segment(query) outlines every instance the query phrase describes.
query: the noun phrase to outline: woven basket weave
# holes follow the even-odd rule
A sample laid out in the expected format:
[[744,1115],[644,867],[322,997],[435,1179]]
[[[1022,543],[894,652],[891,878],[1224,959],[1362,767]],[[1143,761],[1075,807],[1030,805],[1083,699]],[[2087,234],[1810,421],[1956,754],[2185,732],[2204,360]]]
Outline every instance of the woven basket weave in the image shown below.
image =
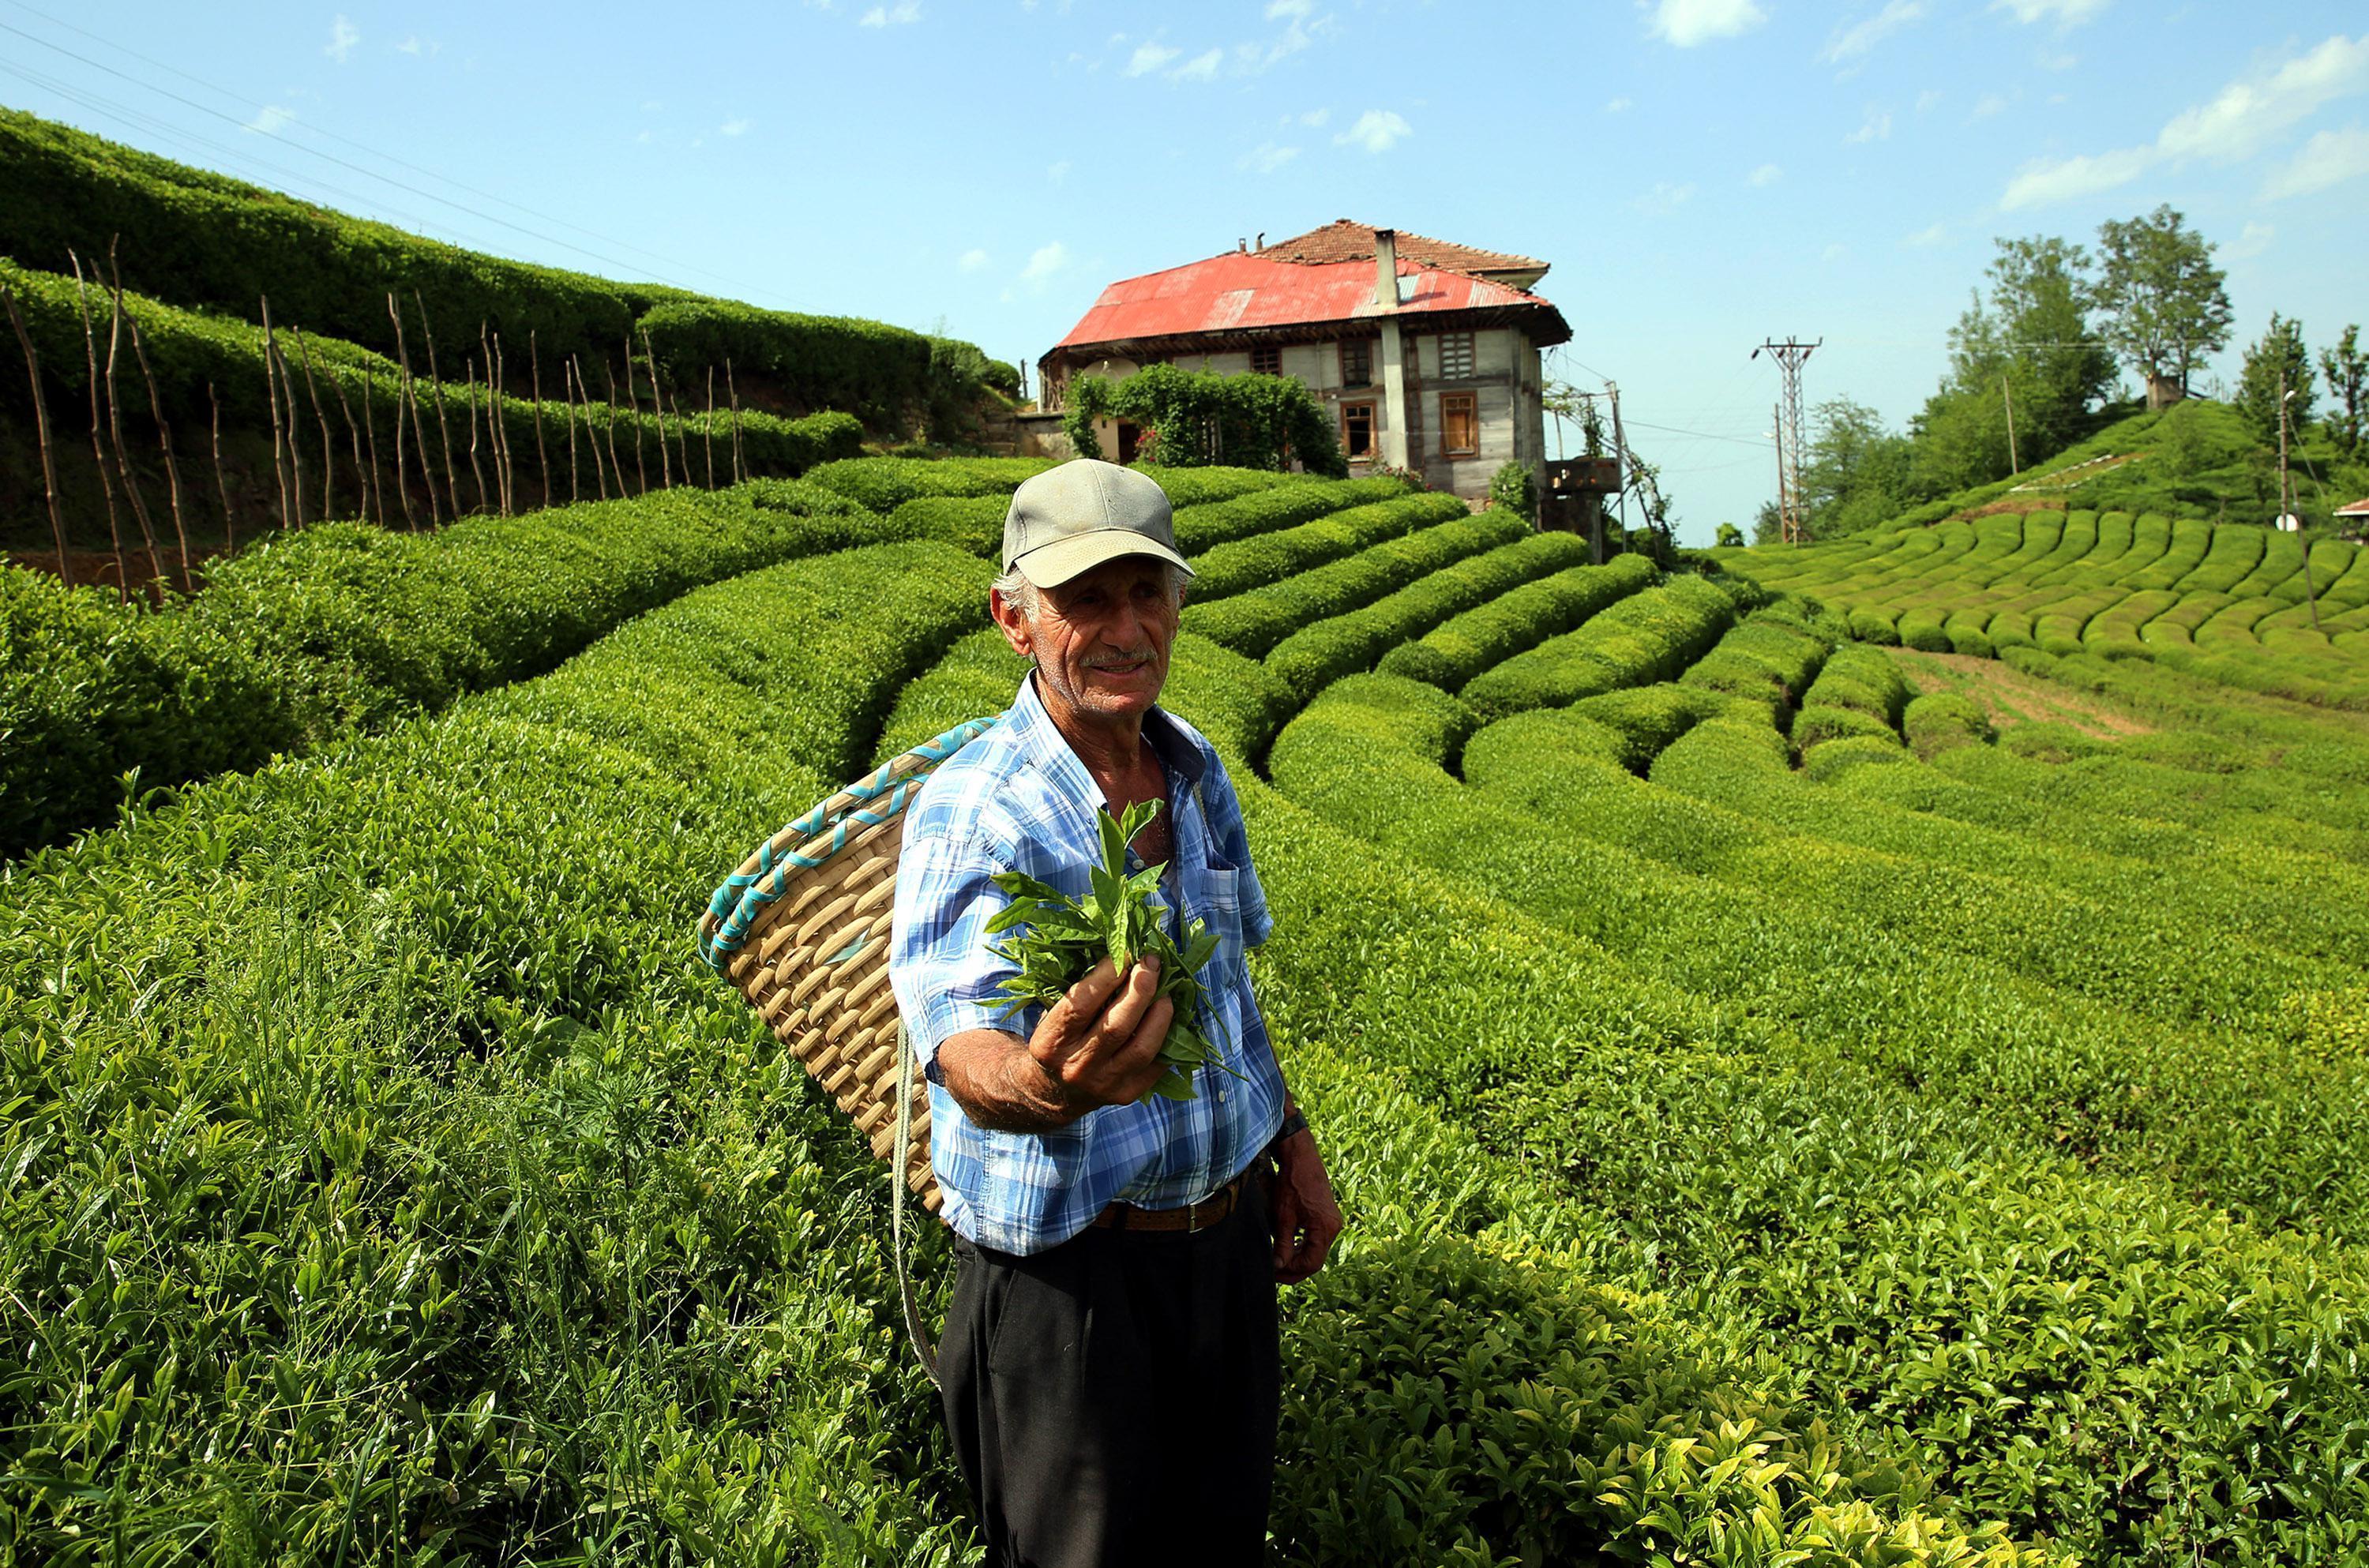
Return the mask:
[[[887,966],[902,814],[930,771],[997,721],[989,716],[969,721],[900,756],[800,816],[759,847],[716,891],[699,928],[700,947],[706,963],[738,988],[796,1059],[869,1139],[875,1157],[893,1162],[897,1139],[900,1044],[899,1021]],[[904,1180],[933,1214],[942,1202],[930,1167],[928,1089],[916,1073],[908,1079],[911,1119]]]

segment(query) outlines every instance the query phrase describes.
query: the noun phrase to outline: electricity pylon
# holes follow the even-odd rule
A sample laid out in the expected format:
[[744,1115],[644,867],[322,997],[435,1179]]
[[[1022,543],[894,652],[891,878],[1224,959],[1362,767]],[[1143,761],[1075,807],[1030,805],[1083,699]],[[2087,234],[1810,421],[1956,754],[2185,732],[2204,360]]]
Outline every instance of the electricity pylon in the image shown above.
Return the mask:
[[1802,400],[1801,366],[1824,339],[1810,344],[1790,339],[1783,342],[1768,340],[1754,350],[1751,359],[1768,351],[1781,369],[1781,398],[1776,409],[1780,521],[1783,541],[1788,544],[1806,543],[1806,508],[1801,491]]

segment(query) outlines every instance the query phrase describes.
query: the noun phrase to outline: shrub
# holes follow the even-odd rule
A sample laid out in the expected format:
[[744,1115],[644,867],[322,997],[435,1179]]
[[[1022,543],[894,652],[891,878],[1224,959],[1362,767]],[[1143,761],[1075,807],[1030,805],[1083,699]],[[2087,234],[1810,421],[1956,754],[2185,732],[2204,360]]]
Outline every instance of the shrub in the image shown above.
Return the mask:
[[967,498],[1007,496],[1026,479],[1055,465],[1051,460],[1033,458],[953,458],[931,460],[881,457],[857,457],[824,464],[806,475],[810,483],[849,498],[858,505],[883,517],[891,516],[905,502],[924,497]]
[[1567,705],[1579,699],[1622,687],[1676,679],[1735,621],[1735,600],[1708,580],[1688,576],[1614,602],[1574,630],[1505,660],[1466,683],[1462,694],[1485,722],[1529,707]]
[[1212,546],[1194,558],[1195,578],[1190,588],[1191,601],[1202,605],[1272,583],[1352,555],[1429,524],[1470,516],[1462,502],[1450,495],[1414,494],[1332,512],[1309,522]]
[[1530,466],[1518,461],[1508,461],[1493,475],[1489,489],[1489,509],[1505,510],[1528,522],[1536,522],[1536,507],[1533,473]]
[[[1389,499],[1409,493],[1410,486],[1400,478],[1367,478],[1347,481],[1290,480],[1240,497],[1188,504],[1172,493],[1177,507],[1173,523],[1179,550],[1190,556],[1231,541],[1312,521],[1355,506]],[[1189,484],[1192,475],[1230,471],[1188,469],[1173,472]],[[1172,483],[1168,471],[1161,471],[1163,486]]]
[[1517,519],[1464,513],[1459,503],[1452,520],[1372,546],[1346,558],[1207,603],[1194,603],[1185,610],[1184,627],[1237,652],[1259,658],[1304,625],[1349,612],[1475,555],[1522,537],[1523,526]]
[[1933,692],[1917,697],[1906,704],[1903,714],[1903,730],[1909,744],[1920,759],[1928,759],[1940,752],[1964,745],[1986,744],[1996,738],[1988,715],[1972,700],[1953,692]]
[[1103,417],[1127,419],[1153,432],[1161,463],[1178,468],[1227,462],[1243,466],[1281,470],[1296,458],[1309,472],[1346,478],[1347,469],[1331,417],[1306,384],[1294,377],[1189,372],[1169,364],[1152,364],[1120,381],[1096,376],[1078,376],[1069,384],[1063,427],[1077,452],[1086,453],[1098,450],[1093,421]]
[[[1905,762],[1913,760],[1897,736],[1886,731],[1875,734],[1841,735],[1803,751],[1803,770],[1806,777],[1814,784],[1828,784],[1851,771],[1868,764]],[[1824,714],[1857,718],[1863,716],[1845,714],[1843,710],[1822,710]]]

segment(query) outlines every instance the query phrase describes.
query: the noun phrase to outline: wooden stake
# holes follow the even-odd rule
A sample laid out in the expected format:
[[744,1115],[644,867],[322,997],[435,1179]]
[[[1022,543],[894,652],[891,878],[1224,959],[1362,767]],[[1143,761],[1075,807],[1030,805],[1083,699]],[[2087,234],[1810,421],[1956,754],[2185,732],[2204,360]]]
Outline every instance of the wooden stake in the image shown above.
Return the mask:
[[303,500],[305,478],[299,430],[299,412],[293,397],[293,377],[282,353],[277,349],[276,338],[268,342],[268,349],[276,360],[279,382],[285,403],[291,474],[290,493],[294,504],[295,524],[301,528],[304,523]]
[[[124,313],[118,270],[111,297],[110,346],[106,366],[106,389],[110,439],[120,476],[141,527],[153,580],[162,580],[160,552],[152,519],[130,464],[120,422],[120,408],[116,384],[116,372]],[[110,245],[110,268],[114,263],[114,246]]]
[[573,355],[562,362],[564,394],[566,405],[566,418],[570,464],[569,488],[570,504],[580,502],[580,486],[577,438],[577,414]]
[[446,472],[447,494],[451,515],[457,520],[461,513],[457,485],[457,475],[449,431],[440,372],[438,368],[431,326],[419,291],[415,287],[415,301],[422,316],[423,331],[429,361],[430,379],[439,422],[440,441]]
[[663,486],[672,488],[671,472],[672,463],[668,442],[666,420],[667,406],[666,395],[658,375],[648,334],[645,328],[642,333],[646,362],[652,384],[654,413],[658,421],[658,443],[660,448]]
[[626,494],[621,464],[614,438],[615,407],[615,389],[613,376],[604,361],[604,379],[607,383],[609,396],[606,405],[606,435],[611,466],[615,476],[618,495],[623,499]]
[[[332,385],[341,407],[342,414],[349,431],[356,486],[360,495],[359,502],[362,521],[370,521],[372,512],[372,492],[364,484],[365,470],[361,434],[355,421],[341,374],[332,372]],[[307,363],[308,379],[311,372],[308,359]],[[383,517],[377,521],[383,527]],[[366,399],[368,395],[366,368]]]
[[714,395],[715,365],[711,362],[707,367],[706,383],[706,410],[703,424],[703,435],[705,456],[705,482],[708,488],[715,488],[715,474],[713,459],[713,439],[715,406]]
[[[377,525],[383,529],[387,526],[374,422],[374,367],[365,364],[365,398],[363,422],[367,429],[371,500]],[[401,416],[398,403],[398,423]]]
[[309,356],[309,347],[300,330],[292,327],[292,335],[299,344],[300,359],[308,389],[308,396],[315,409],[323,442],[324,486],[319,518],[326,520],[334,515],[333,493],[334,447],[325,410],[320,399]]
[[12,291],[0,282],[0,302],[5,302],[11,324],[26,358],[37,423],[48,510],[52,523],[61,583],[71,587],[72,581],[58,492],[51,431],[37,353]]
[[292,508],[290,503],[290,491],[282,449],[280,389],[277,379],[279,365],[267,295],[261,298],[261,311],[265,333],[265,350],[268,396],[272,422],[275,479],[280,500],[280,527],[284,532],[291,527]]
[[217,483],[218,498],[223,510],[225,539],[223,551],[227,555],[235,552],[235,522],[223,464],[220,437],[220,411],[218,396],[212,383],[209,381],[208,387],[212,416],[212,447],[213,469]]
[[187,594],[194,589],[181,488],[170,429],[164,417],[158,387],[144,352],[144,341],[135,316],[130,318],[132,344],[148,388],[152,415],[156,424],[168,475],[169,497],[179,557],[182,591]]
[[475,380],[475,363],[474,358],[464,358],[467,374],[466,383],[469,416],[469,455],[476,489],[476,508],[481,514],[486,509],[486,486],[478,457],[477,400]]
[[77,256],[70,248],[69,255],[77,283],[77,294],[86,341],[88,391],[90,403],[92,449],[106,504],[112,550],[118,572],[120,597],[129,599],[128,565],[124,557],[119,517],[109,464],[105,451],[99,396],[99,375],[86,289]]
[[551,506],[551,484],[541,405],[539,357],[539,348],[536,330],[531,329],[530,345],[533,417],[544,509]]
[[422,470],[427,479],[432,525],[436,519],[434,476],[428,470],[424,434],[420,429],[404,331],[395,295],[391,290],[387,295],[388,309],[395,330],[401,379],[396,391],[395,463],[398,496],[404,509],[407,528],[417,532],[417,521],[407,486],[404,452],[405,409],[409,406],[414,441],[419,447]]
[[515,459],[510,441],[511,431],[501,401],[506,393],[506,361],[500,338],[498,333],[493,339],[493,384],[495,388],[495,409],[494,427],[497,433],[498,456],[501,474],[501,489],[506,514],[515,515],[519,509],[516,490]]
[[628,410],[633,421],[637,469],[637,494],[647,494],[647,471],[644,452],[644,431],[639,405],[638,392],[635,380],[635,368],[631,351],[631,337],[628,333],[624,345],[624,363],[628,377],[627,391]]
[[743,449],[740,411],[733,379],[732,361],[727,357],[726,361],[727,389],[730,403],[732,428],[732,452],[736,484],[745,483],[748,477]]
[[679,402],[670,389],[666,395],[668,406],[673,418],[676,440],[680,446],[685,486],[690,486],[692,482],[688,442],[688,429],[681,413]]
[[504,458],[504,434],[500,414],[498,338],[489,337],[486,323],[481,318],[480,336],[481,354],[487,368],[487,410],[488,441],[496,479],[496,510],[498,515],[509,515],[510,510],[507,467]]

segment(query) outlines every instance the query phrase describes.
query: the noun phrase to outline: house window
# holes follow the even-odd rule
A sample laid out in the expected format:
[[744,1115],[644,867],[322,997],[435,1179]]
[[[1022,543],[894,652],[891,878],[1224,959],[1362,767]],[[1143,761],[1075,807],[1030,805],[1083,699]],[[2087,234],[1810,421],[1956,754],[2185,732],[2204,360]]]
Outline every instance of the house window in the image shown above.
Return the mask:
[[1258,345],[1250,349],[1250,369],[1254,373],[1274,375],[1281,372],[1281,350],[1278,345]]
[[1479,426],[1476,394],[1468,393],[1442,395],[1441,416],[1444,449],[1450,455],[1477,455],[1479,445]]
[[1371,403],[1346,403],[1342,405],[1343,441],[1345,455],[1352,460],[1370,459],[1375,453],[1374,430],[1375,406]]
[[1339,345],[1343,385],[1352,388],[1363,388],[1372,385],[1373,340],[1361,338],[1344,341]]
[[1442,379],[1462,379],[1474,375],[1474,340],[1471,332],[1440,334],[1438,338],[1440,363],[1439,374]]

